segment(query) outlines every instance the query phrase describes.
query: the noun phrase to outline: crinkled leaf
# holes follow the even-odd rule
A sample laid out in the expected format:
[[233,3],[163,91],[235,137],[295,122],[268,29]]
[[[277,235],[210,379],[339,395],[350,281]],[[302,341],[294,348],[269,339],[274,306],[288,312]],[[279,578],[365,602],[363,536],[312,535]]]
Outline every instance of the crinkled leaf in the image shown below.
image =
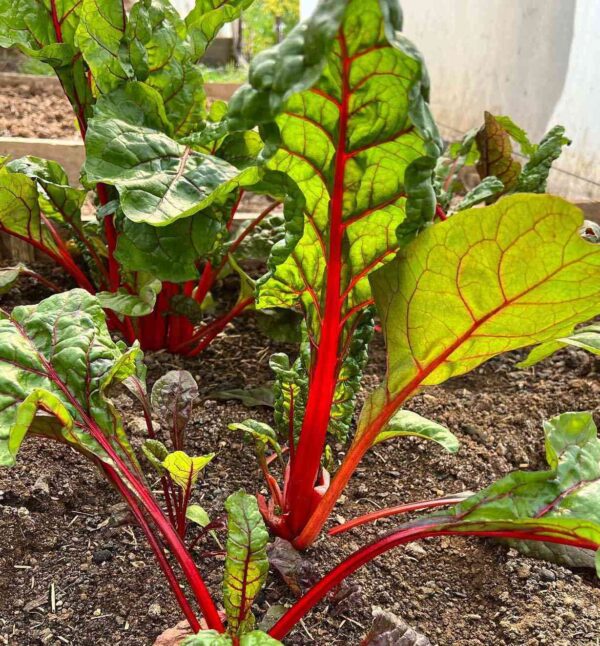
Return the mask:
[[206,258],[213,249],[225,228],[223,220],[207,216],[204,212],[189,217],[181,219],[167,226],[158,227],[147,224],[134,222],[124,218],[122,223],[115,256],[123,266],[132,271],[148,271],[161,280],[177,283],[197,279],[199,275],[198,266],[199,261]]
[[194,151],[188,146],[183,146],[159,129],[142,110],[136,118],[128,112],[120,113],[119,104],[108,97],[101,97],[97,104],[86,135],[86,173],[89,181],[100,182],[115,186],[120,196],[120,206],[126,217],[136,222],[143,222],[157,226],[165,226],[180,218],[190,216],[215,202],[223,201],[241,183],[256,183],[258,176],[255,169],[249,168],[240,175],[235,167],[219,158]]
[[253,0],[196,0],[195,5],[186,18],[186,26],[192,37],[194,52],[194,57],[196,61],[202,57],[208,46],[217,35],[220,30],[226,23],[234,20],[239,17],[242,11],[252,4]]
[[193,505],[189,505],[186,511],[186,518],[197,525],[202,528],[206,527],[211,522],[208,514],[202,506],[195,504]]
[[576,330],[570,335],[539,345],[533,349],[525,360],[516,365],[521,368],[526,368],[536,364],[552,355],[557,351],[567,346],[571,346],[583,349],[600,356],[600,324],[594,324]]
[[546,134],[540,143],[532,153],[528,161],[523,168],[516,190],[521,192],[542,193],[546,191],[548,177],[553,162],[561,155],[563,147],[571,143],[569,139],[564,136],[565,129],[561,126],[556,126]]
[[465,210],[486,201],[495,196],[500,194],[504,189],[504,184],[497,178],[493,176],[490,176],[485,178],[476,186],[467,193],[458,205],[456,209],[458,211]]
[[171,453],[163,460],[162,465],[174,482],[184,490],[193,486],[196,482],[201,471],[211,462],[215,455],[214,453],[207,454],[202,456],[191,457],[182,451],[176,451]]
[[386,341],[388,370],[385,384],[372,394],[365,405],[359,423],[359,437],[365,432],[376,433],[401,405],[422,386],[435,385],[472,370],[494,355],[568,335],[575,325],[598,314],[600,310],[600,247],[583,240],[578,233],[582,218],[581,211],[559,198],[518,194],[504,198],[494,206],[460,212],[448,220],[425,231],[392,262],[371,277],[374,294]]
[[274,419],[277,430],[282,437],[289,437],[290,415],[293,411],[293,421],[292,428],[295,437],[299,433],[304,415],[308,390],[308,375],[306,367],[309,359],[309,345],[303,337],[300,349],[300,355],[293,364],[285,353],[277,353],[270,356],[269,364],[276,376],[274,391],[275,395],[274,408]]
[[155,306],[157,297],[163,287],[161,281],[156,279],[151,276],[143,276],[137,275],[138,283],[141,277],[143,281],[137,288],[139,292],[131,294],[126,288],[121,288],[114,292],[98,292],[97,297],[103,308],[112,310],[119,314],[134,317],[146,316],[152,312]]
[[564,413],[545,423],[546,456],[550,469],[546,471],[528,472],[518,471],[510,474],[457,506],[444,526],[450,526],[454,531],[501,530],[533,531],[540,536],[567,538],[600,547],[600,441],[597,436],[597,429],[590,413]]
[[180,435],[185,429],[191,417],[194,405],[199,393],[198,385],[189,371],[175,370],[167,373],[157,380],[152,388],[151,397],[152,409],[162,425],[172,430],[173,434]]
[[538,146],[531,142],[526,132],[519,126],[508,116],[496,116],[494,118],[497,124],[515,141],[519,144],[522,154],[529,158],[535,151]]
[[84,290],[74,290],[49,297],[38,305],[16,307],[10,315],[3,313],[0,324],[0,464],[6,466],[14,464],[16,451],[25,432],[51,437],[70,444],[76,449],[106,461],[110,459],[89,432],[90,424],[96,426],[120,455],[135,463],[135,459],[123,430],[121,419],[106,393],[110,385],[136,374],[139,347],[125,351],[112,341],[101,306],[96,299]]
[[169,453],[168,450],[164,444],[158,440],[151,439],[144,442],[142,446],[142,451],[152,466],[158,474],[162,476],[166,472],[162,462],[167,458]]
[[202,75],[198,67],[194,65],[194,57],[192,35],[188,35],[185,23],[171,3],[165,0],[156,0],[147,3],[139,2],[132,8],[126,30],[126,38],[130,44],[129,59],[135,71],[137,78],[156,90],[162,98],[172,131],[178,136],[183,136],[202,127],[206,114],[206,100]]
[[262,452],[268,444],[278,455],[281,455],[281,448],[276,433],[268,424],[251,419],[246,419],[244,422],[228,424],[230,430],[240,431],[248,437],[253,439],[259,447]]
[[373,443],[374,445],[392,438],[408,436],[431,440],[436,442],[452,453],[457,452],[460,446],[457,437],[445,427],[414,412],[407,410],[400,410],[396,412],[382,432],[378,434]]
[[241,389],[236,388],[210,392],[209,397],[213,399],[224,400],[239,400],[245,407],[253,407],[260,406],[273,407],[274,403],[274,398],[272,385],[260,386],[255,388]]
[[121,41],[124,35],[126,23],[126,16],[122,0],[81,0],[80,18],[75,37],[75,41],[92,73],[93,79],[100,92],[107,93],[115,89],[133,76],[133,70],[120,54],[121,46]]
[[266,548],[268,540],[268,533],[258,507],[256,499],[241,490],[229,496],[225,504],[228,516],[228,536],[226,548],[224,587],[224,604],[228,622],[228,632],[233,635],[244,635],[254,626],[254,618],[251,611],[253,601],[262,588],[266,579],[269,567]]
[[493,176],[502,182],[505,188],[505,192],[509,192],[516,188],[521,170],[521,164],[513,158],[513,151],[510,136],[491,113],[485,112],[485,123],[475,137],[480,155],[476,167],[481,179]]

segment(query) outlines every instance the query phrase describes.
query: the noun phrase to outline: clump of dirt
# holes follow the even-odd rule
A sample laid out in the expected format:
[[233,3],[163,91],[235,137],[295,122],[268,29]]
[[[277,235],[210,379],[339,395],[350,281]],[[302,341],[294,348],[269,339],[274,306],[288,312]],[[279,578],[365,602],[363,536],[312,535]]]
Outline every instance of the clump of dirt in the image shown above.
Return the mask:
[[[73,451],[51,443],[31,439],[25,442],[17,467],[0,472],[0,516],[2,543],[0,554],[0,641],[13,645],[60,644],[150,646],[157,635],[182,618],[138,529],[130,524],[117,495],[89,463]],[[600,640],[600,588],[592,570],[576,571],[526,558],[505,546],[474,539],[441,538],[388,553],[350,578],[349,589],[317,607],[285,641],[292,645],[358,644],[370,626],[372,605],[395,612],[439,646],[527,645],[592,646]],[[479,488],[517,468],[544,469],[542,420],[566,410],[593,410],[598,417],[600,396],[599,362],[582,351],[568,349],[535,368],[523,372],[514,366],[522,353],[495,359],[468,375],[423,392],[411,400],[409,408],[448,426],[462,441],[459,455],[448,455],[436,444],[411,439],[381,444],[368,454],[333,513],[331,525],[383,506]],[[215,517],[223,513],[224,499],[239,488],[266,493],[250,448],[226,424],[252,417],[270,422],[271,412],[266,408],[247,409],[236,401],[215,401],[210,393],[221,388],[260,386],[272,378],[267,364],[270,353],[291,348],[269,342],[258,331],[251,316],[237,321],[199,359],[187,360],[161,352],[147,355],[150,384],[169,369],[186,368],[196,377],[202,394],[188,434],[189,453],[218,452],[193,498]],[[336,538],[322,537],[306,556],[321,574],[361,545],[395,526],[393,520],[382,521],[375,527],[362,527]],[[291,602],[293,596],[274,572],[257,602],[258,619],[273,605]],[[123,393],[118,397],[133,444],[138,448],[145,437],[140,409]],[[194,553],[212,592],[220,599],[223,558],[202,556],[202,545]],[[360,399],[380,382],[385,367],[381,336],[376,338]],[[147,468],[148,481],[155,488],[154,476]],[[56,602],[51,608],[49,594],[53,589]],[[26,290],[21,299],[35,296]]]

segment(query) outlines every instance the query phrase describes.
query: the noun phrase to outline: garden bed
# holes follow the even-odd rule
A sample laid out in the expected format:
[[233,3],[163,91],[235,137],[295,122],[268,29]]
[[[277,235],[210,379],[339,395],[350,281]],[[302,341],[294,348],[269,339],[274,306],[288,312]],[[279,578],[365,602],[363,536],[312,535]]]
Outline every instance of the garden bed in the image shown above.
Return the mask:
[[[0,555],[0,635],[6,644],[76,644],[149,646],[160,632],[182,618],[140,534],[115,507],[120,498],[81,456],[57,445],[26,441],[17,467],[0,473],[3,549]],[[358,644],[370,623],[371,606],[378,605],[398,613],[440,646],[514,644],[533,646],[592,645],[600,639],[600,592],[592,570],[571,570],[522,557],[507,547],[477,540],[443,538],[397,550],[375,561],[350,579],[354,594],[338,604],[321,604],[286,641],[290,644]],[[447,425],[460,439],[463,446],[457,457],[446,454],[436,444],[404,439],[382,445],[369,454],[336,509],[332,523],[384,506],[482,487],[511,470],[544,468],[541,421],[564,410],[599,410],[598,361],[583,352],[568,349],[528,372],[515,369],[516,354],[493,360],[471,374],[413,398],[409,408]],[[190,452],[218,451],[195,498],[214,516],[220,514],[226,496],[241,487],[260,490],[262,484],[252,451],[226,429],[228,423],[252,416],[268,421],[269,409],[248,409],[236,402],[213,400],[211,392],[224,388],[262,385],[270,379],[268,355],[285,347],[265,341],[249,316],[228,329],[199,359],[186,361],[165,353],[147,355],[150,383],[169,369],[186,368],[196,376],[205,402],[198,407],[190,434]],[[335,539],[321,539],[307,556],[322,573],[348,552],[393,525],[385,520],[375,528],[361,528]],[[384,356],[380,336],[376,339],[363,389],[372,390],[383,372]],[[266,591],[257,599],[260,610],[291,596],[275,574],[271,574]],[[219,596],[223,559],[196,557],[212,591]],[[27,283],[2,299],[2,308],[10,308],[19,301],[34,302],[48,294]],[[118,399],[128,411],[129,431],[137,447],[143,439],[141,413],[124,394]],[[54,611],[50,604],[50,590],[55,592]]]

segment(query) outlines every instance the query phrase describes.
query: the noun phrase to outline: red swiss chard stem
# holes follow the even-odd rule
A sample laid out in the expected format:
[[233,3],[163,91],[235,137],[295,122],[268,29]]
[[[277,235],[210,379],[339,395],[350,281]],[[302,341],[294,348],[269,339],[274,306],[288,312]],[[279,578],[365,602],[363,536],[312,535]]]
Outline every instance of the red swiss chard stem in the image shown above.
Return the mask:
[[225,315],[200,329],[193,337],[185,341],[175,348],[175,351],[181,351],[199,341],[199,342],[193,349],[186,353],[187,356],[193,357],[199,354],[221,333],[228,323],[240,314],[255,301],[253,297],[249,297],[239,302]]
[[453,505],[463,501],[464,497],[449,497],[440,499],[410,503],[375,511],[361,516],[347,522],[339,525],[329,530],[328,535],[334,536],[348,531],[359,526],[392,516],[403,514],[426,509],[431,509],[444,506]]
[[190,604],[182,590],[171,566],[168,561],[160,544],[152,529],[146,520],[137,503],[135,498],[121,480],[116,471],[106,464],[101,466],[107,478],[119,492],[129,507],[145,535],[163,573],[183,613],[194,632],[200,631],[200,624]]
[[326,575],[283,615],[279,620],[268,632],[275,639],[282,640],[307,613],[335,587],[361,567],[378,556],[400,545],[431,537],[444,536],[468,536],[487,537],[548,542],[596,550],[600,545],[570,536],[548,536],[534,530],[530,531],[508,530],[496,531],[451,529],[451,525],[443,527],[436,520],[436,525],[430,524],[410,527],[397,531],[362,548],[351,555]]
[[[93,439],[97,442],[111,460],[117,472],[138,499],[162,535],[173,555],[180,565],[193,592],[199,604],[208,626],[220,632],[224,632],[224,627],[214,602],[192,558],[181,539],[164,515],[160,507],[152,495],[141,481],[134,475],[102,430],[88,414],[62,381],[53,367],[42,354],[35,350],[49,377],[64,394],[67,399],[78,413]],[[15,323],[24,339],[28,338],[23,330]]]
[[339,343],[341,334],[340,317],[342,305],[341,295],[342,249],[344,231],[343,220],[344,185],[346,164],[349,158],[346,147],[350,92],[349,77],[351,62],[348,53],[344,34],[340,32],[339,40],[343,67],[338,139],[335,163],[333,192],[331,196],[328,256],[327,260],[325,304],[319,343],[315,353],[315,363],[310,375],[309,389],[305,413],[293,463],[291,469],[286,507],[289,514],[289,524],[294,535],[300,533],[315,507],[314,489],[319,473],[337,380]]
[[439,218],[441,221],[445,221],[449,218],[448,217],[442,208],[438,203],[436,206],[435,216]]

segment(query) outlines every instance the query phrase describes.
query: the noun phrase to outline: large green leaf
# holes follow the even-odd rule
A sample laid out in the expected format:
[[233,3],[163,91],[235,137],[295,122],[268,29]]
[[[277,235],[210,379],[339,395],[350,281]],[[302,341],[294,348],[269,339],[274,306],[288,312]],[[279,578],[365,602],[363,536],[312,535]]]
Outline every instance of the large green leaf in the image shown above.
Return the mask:
[[104,314],[96,298],[83,290],[75,290],[47,298],[37,306],[19,306],[9,315],[3,312],[0,324],[0,465],[7,466],[13,465],[19,445],[27,432],[57,439],[102,460],[108,460],[104,451],[90,433],[92,426],[100,431],[118,453],[135,462],[122,426],[121,419],[106,393],[112,383],[121,381],[136,373],[140,351],[137,345],[125,352],[113,342],[106,326]]
[[464,211],[425,232],[398,255],[397,259],[372,276],[371,281],[387,344],[388,373],[385,384],[371,395],[361,415],[358,438],[374,436],[406,399],[423,386],[439,384],[454,376],[466,373],[497,354],[570,334],[575,325],[600,313],[600,247],[585,241],[579,235],[582,219],[581,211],[559,198],[516,194],[486,208]]
[[[313,17],[293,31],[280,45],[257,56],[250,69],[249,83],[232,98],[228,119],[231,127],[248,127],[258,122],[268,145],[264,155],[272,155],[267,167],[286,173],[296,182],[305,199],[302,237],[287,253],[271,259],[272,277],[259,285],[257,308],[302,306],[312,351],[311,369],[322,360],[334,373],[325,381],[335,385],[362,314],[372,298],[367,275],[391,259],[398,246],[396,231],[412,207],[416,218],[433,219],[432,160],[442,148],[427,105],[428,79],[420,54],[399,32],[401,21],[396,4],[390,0],[349,0],[342,2],[322,2]],[[347,393],[322,391],[318,396],[344,403],[342,428],[348,424],[352,410],[352,387]],[[421,180],[417,201],[407,206],[407,177],[412,163],[428,170],[414,175]]]
[[115,256],[123,266],[132,271],[148,271],[163,281],[180,282],[197,279],[200,274],[198,268],[199,261],[206,258],[212,251],[225,228],[224,220],[209,216],[203,212],[176,221],[166,226],[158,227],[143,223],[132,222],[126,218],[122,220]]
[[[230,164],[214,156],[196,152],[188,146],[181,145],[156,125],[156,112],[132,114],[131,107],[138,105],[138,99],[132,102],[132,96],[123,94],[115,99],[115,95],[100,98],[94,111],[94,118],[90,120],[86,143],[86,171],[88,180],[116,186],[120,198],[120,206],[126,217],[135,222],[143,222],[157,226],[165,226],[180,218],[189,216],[219,200],[224,201],[236,185],[238,170]],[[239,181],[256,182],[258,177],[253,169],[248,169]]]
[[583,541],[600,547],[600,441],[597,436],[597,429],[590,413],[565,413],[544,423],[546,442],[546,456],[550,469],[546,471],[530,472],[518,471],[510,474],[457,506],[447,524],[453,531],[463,532],[504,530],[529,531],[544,537],[560,537]]
[[241,635],[251,630],[255,622],[251,610],[252,603],[264,584],[269,567],[266,549],[268,538],[268,534],[258,507],[256,499],[241,490],[228,497],[225,505],[228,515],[228,538],[226,548],[224,587],[224,604],[228,622],[228,632],[235,636]]

